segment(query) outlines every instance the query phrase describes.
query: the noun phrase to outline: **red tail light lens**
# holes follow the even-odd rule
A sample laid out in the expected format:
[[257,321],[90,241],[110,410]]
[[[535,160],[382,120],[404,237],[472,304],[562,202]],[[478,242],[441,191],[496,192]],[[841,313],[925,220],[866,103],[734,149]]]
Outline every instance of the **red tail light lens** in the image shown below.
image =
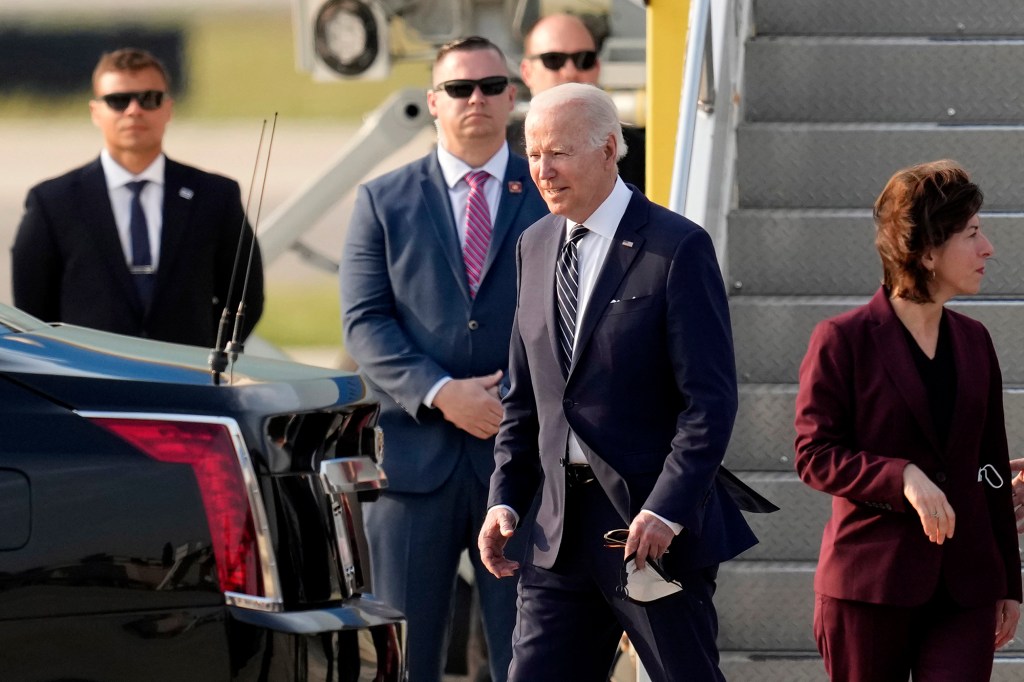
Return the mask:
[[137,419],[93,418],[94,422],[127,441],[157,461],[191,465],[199,486],[209,527],[221,590],[256,596],[264,596],[252,511],[231,434],[224,424]]

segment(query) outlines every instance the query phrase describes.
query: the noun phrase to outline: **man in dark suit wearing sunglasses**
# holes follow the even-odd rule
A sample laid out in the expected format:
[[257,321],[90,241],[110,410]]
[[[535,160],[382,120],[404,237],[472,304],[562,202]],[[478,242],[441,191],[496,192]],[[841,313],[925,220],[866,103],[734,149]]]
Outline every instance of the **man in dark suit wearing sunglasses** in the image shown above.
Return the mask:
[[[589,28],[578,16],[560,13],[550,15],[537,21],[524,38],[523,58],[520,64],[520,75],[533,96],[556,85],[573,82],[598,85],[601,69],[597,41]],[[618,164],[619,173],[625,182],[635,185],[643,192],[645,185],[645,129],[632,126],[623,126],[623,136],[629,151]],[[515,153],[525,154],[523,119],[516,119],[508,126],[507,137]]]
[[[439,146],[431,154],[359,187],[341,263],[341,297],[346,349],[358,363],[381,409],[380,425],[386,433],[384,463],[390,486],[365,512],[375,594],[407,614],[410,679],[416,682],[440,681],[457,571],[461,551],[472,546],[484,516],[488,480],[494,465],[492,445],[503,412],[498,397],[507,365],[516,289],[514,248],[521,232],[547,212],[523,159],[510,153],[503,134],[515,98],[504,56],[492,42],[474,36],[442,46],[432,68],[433,86],[427,94],[429,111],[436,119]],[[505,681],[515,616],[515,584],[492,577],[472,551],[494,682]]]
[[[122,49],[102,55],[94,71],[91,117],[105,139],[99,160],[31,188],[12,250],[13,297],[16,306],[46,321],[69,323],[129,335],[209,347],[216,342],[217,323],[226,304],[233,314],[238,306],[253,232],[246,223],[237,182],[169,160],[162,150],[163,133],[174,112],[167,73],[160,61],[144,50]],[[255,249],[247,292],[243,335],[247,335],[259,320],[263,305],[263,276],[259,249]],[[242,265],[234,272],[235,254],[241,247]]]

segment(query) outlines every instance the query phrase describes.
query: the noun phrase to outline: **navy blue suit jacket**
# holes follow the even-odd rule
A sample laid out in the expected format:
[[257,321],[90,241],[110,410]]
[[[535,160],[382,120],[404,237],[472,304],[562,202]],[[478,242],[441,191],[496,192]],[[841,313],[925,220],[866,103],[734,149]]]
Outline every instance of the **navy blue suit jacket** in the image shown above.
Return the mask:
[[461,452],[467,453],[483,486],[493,470],[493,439],[481,440],[463,432],[445,420],[439,410],[425,408],[423,401],[431,387],[446,374],[458,379],[489,374],[507,367],[509,339],[515,304],[515,243],[524,229],[548,212],[522,158],[511,155],[507,166],[489,251],[476,298],[470,296],[460,244],[448,193],[435,152],[360,187],[349,229],[341,267],[341,296],[346,349],[357,362],[381,408],[380,424],[385,433],[385,466],[391,491],[428,492],[437,489],[449,476]]
[[757,543],[719,474],[737,408],[737,390],[729,314],[723,283],[709,235],[694,223],[650,202],[635,187],[578,330],[573,362],[566,377],[559,364],[554,283],[556,258],[565,235],[565,219],[552,215],[541,220],[524,234],[519,245],[519,297],[510,355],[511,388],[504,402],[505,416],[497,439],[489,505],[507,504],[524,517],[539,487],[543,492],[533,536],[533,562],[544,569],[553,566],[562,536],[565,479],[561,464],[570,427],[578,437],[600,483],[626,526],[641,509],[648,509],[686,528],[673,542],[665,563],[668,570],[688,570],[718,564]]
[[[235,181],[166,159],[163,216],[159,259],[152,301],[148,309],[143,307],[127,264],[118,234],[100,159],[31,188],[11,253],[14,305],[44,321],[74,324],[129,335],[208,347],[215,343],[217,325],[228,295],[236,249],[244,220],[239,187]],[[244,335],[248,335],[261,316],[263,305],[263,271],[257,247],[247,292]],[[253,235],[248,223],[244,223],[243,260],[238,272],[230,308],[233,314],[241,296],[244,267]]]

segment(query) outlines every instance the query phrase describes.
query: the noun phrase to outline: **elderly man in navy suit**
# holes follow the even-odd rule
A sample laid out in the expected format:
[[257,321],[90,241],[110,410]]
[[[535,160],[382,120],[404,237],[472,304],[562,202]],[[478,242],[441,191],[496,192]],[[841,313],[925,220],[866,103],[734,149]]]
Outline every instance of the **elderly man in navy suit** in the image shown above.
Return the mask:
[[[650,201],[618,177],[616,163],[625,151],[615,105],[607,95],[590,84],[563,84],[535,96],[525,126],[531,174],[552,213],[525,232],[518,247],[519,287],[509,366],[511,384],[495,449],[496,468],[490,483],[489,510],[478,541],[483,561],[495,576],[510,576],[520,569],[519,608],[510,681],[606,680],[618,639],[625,628],[652,680],[722,681],[716,644],[717,618],[712,601],[718,566],[757,542],[731,495],[738,482],[720,468],[737,409],[736,379],[726,295],[711,241],[704,229]],[[508,555],[505,543],[521,534],[530,536],[530,554],[523,564]],[[516,530],[539,490],[541,498],[534,525]],[[640,592],[645,574],[648,584],[663,587],[657,595]]]
[[[163,154],[163,134],[174,113],[168,76],[161,62],[144,50],[125,48],[102,55],[94,71],[91,117],[105,139],[99,160],[31,188],[12,250],[13,304],[45,321],[65,322],[123,334],[209,347],[215,343],[219,317],[227,304],[232,313],[237,309],[253,233],[245,220],[237,182],[172,161]],[[263,308],[263,272],[257,247],[246,292],[246,312],[242,332],[247,336],[259,319]],[[242,266],[234,270],[237,249],[242,249]]]
[[[503,412],[497,395],[504,379],[515,300],[515,244],[523,230],[547,212],[522,158],[510,154],[503,133],[515,97],[503,55],[493,42],[474,36],[442,46],[434,63],[428,105],[440,133],[436,152],[360,187],[342,259],[341,290],[346,349],[360,365],[374,396],[380,401],[389,489],[366,510],[365,522],[370,546],[374,593],[407,613],[410,680],[428,682],[441,679],[458,562],[462,550],[473,545],[486,509],[487,481],[493,469],[493,440]],[[490,576],[472,551],[494,681],[505,680],[515,616],[515,585]]]

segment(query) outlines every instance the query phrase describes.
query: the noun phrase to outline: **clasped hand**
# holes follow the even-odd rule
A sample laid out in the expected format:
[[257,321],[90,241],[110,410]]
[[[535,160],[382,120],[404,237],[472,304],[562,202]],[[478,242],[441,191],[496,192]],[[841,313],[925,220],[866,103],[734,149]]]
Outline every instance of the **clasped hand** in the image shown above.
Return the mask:
[[498,388],[503,374],[500,369],[489,375],[464,379],[453,379],[444,384],[434,397],[433,405],[440,410],[446,419],[460,429],[480,439],[487,439],[497,434],[503,414],[501,404],[498,398]]

